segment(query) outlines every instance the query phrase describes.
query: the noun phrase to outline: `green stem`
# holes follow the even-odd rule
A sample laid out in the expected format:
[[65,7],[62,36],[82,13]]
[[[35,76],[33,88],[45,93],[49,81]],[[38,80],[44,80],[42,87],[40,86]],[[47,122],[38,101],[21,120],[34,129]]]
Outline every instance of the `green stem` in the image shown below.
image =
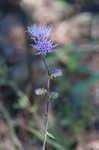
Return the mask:
[[45,56],[42,56],[42,59],[45,66],[46,70],[48,74],[47,88],[47,92],[48,90],[47,95],[46,104],[45,113],[44,118],[45,116],[45,121],[44,125],[45,123],[44,130],[44,138],[42,150],[46,150],[45,149],[47,137],[48,121],[48,116],[49,110],[50,98],[49,100],[50,91],[50,82],[49,69],[48,65],[47,65]]

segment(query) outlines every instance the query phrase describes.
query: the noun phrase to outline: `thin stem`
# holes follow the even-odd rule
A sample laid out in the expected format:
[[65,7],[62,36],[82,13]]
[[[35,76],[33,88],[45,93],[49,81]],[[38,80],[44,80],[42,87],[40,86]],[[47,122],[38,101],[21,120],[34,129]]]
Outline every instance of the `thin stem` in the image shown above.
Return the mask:
[[44,137],[43,146],[43,150],[45,150],[45,148],[47,136],[48,123],[48,119],[49,107],[49,102],[48,100],[46,104],[45,117],[45,125],[44,129],[45,127],[44,133]]
[[49,77],[49,75],[50,71],[48,66],[46,62],[46,57],[44,56],[42,56],[42,59],[45,66],[46,70],[48,74]]
[[45,113],[44,118],[45,116],[44,129],[44,137],[43,146],[42,150],[45,150],[46,143],[47,137],[48,121],[48,117],[49,109],[50,98],[49,100],[50,90],[50,82],[49,69],[48,65],[47,65],[45,56],[42,56],[42,59],[45,66],[46,70],[48,74],[47,88],[47,92],[48,90],[47,95],[46,104]]

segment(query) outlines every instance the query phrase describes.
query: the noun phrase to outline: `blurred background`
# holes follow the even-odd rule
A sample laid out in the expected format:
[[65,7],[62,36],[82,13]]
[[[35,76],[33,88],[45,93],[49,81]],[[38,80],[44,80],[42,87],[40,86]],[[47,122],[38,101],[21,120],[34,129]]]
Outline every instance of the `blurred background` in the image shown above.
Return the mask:
[[99,0],[37,0],[39,1],[31,0],[1,0],[0,3],[0,150],[42,150],[42,142],[43,138],[42,129],[42,119],[45,108],[45,98],[34,95],[34,89],[41,87],[46,87],[46,81],[47,79],[44,67],[41,62],[41,57],[33,55],[33,50],[31,47],[32,42],[26,32],[27,26],[35,24],[45,23],[53,25],[52,35],[59,46],[56,50],[56,53],[48,55],[48,62],[55,65],[58,68],[62,69],[63,73],[63,76],[51,81],[51,90],[56,90],[59,94],[58,99],[51,103],[49,115],[49,124],[48,129],[49,135],[47,141],[46,150],[99,150],[99,73],[99,4]]

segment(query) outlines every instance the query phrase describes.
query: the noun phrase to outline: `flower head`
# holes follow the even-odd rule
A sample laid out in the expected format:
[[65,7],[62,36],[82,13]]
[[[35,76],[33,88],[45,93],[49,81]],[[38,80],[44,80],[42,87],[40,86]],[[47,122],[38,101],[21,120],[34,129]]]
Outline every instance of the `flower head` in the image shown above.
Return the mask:
[[37,43],[34,45],[31,46],[39,51],[35,54],[39,55],[42,54],[46,55],[46,53],[50,53],[54,51],[52,49],[55,47],[52,40],[44,39],[40,39],[42,40],[37,40]]
[[59,97],[59,93],[55,92],[51,92],[50,95],[50,100],[52,101]]
[[59,75],[59,77],[63,75],[62,70],[60,69],[53,69],[50,75],[52,79],[58,77]]
[[55,69],[54,74],[55,72],[56,76],[62,76],[62,70],[60,69]]
[[29,27],[27,27],[27,31],[33,39],[35,37],[39,39],[41,38],[45,38],[44,37],[46,38],[49,37],[50,31],[51,33],[52,26],[51,25],[47,26],[44,24],[43,26],[42,24],[38,26],[37,25],[33,25]]
[[43,88],[37,88],[39,89],[35,89],[35,91],[34,91],[36,95],[45,95],[47,92],[47,90]]
[[49,40],[49,35],[51,31],[52,27],[51,25],[47,26],[45,24],[43,25],[39,25],[41,26],[34,25],[27,28],[27,32],[29,33],[33,40],[36,40],[35,44],[32,44],[32,47],[38,51],[36,54],[37,55],[43,54],[46,55],[48,53],[54,52],[52,49],[56,46],[53,41],[53,39]]

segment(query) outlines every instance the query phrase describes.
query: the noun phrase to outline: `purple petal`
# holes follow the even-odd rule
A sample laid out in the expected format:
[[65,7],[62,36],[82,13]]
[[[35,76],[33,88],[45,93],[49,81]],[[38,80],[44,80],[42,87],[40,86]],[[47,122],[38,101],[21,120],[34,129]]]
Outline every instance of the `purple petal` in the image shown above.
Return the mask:
[[62,74],[63,74],[61,69],[55,69],[55,74],[58,76],[62,76]]

